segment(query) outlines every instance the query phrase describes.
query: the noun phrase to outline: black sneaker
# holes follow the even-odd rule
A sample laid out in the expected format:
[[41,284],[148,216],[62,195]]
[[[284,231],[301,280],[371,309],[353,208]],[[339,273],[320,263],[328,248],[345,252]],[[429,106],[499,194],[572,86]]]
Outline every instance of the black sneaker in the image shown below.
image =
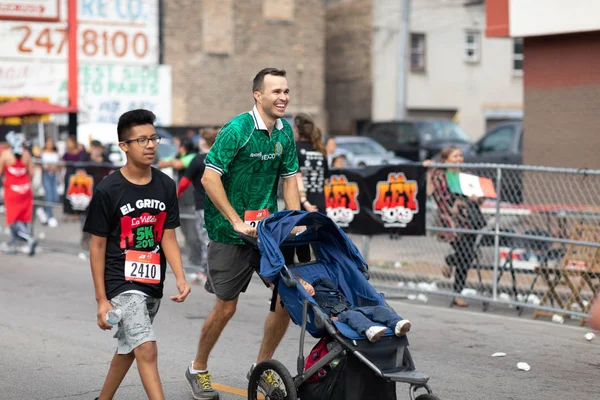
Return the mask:
[[219,400],[219,393],[212,388],[211,380],[212,376],[208,372],[192,374],[188,368],[186,368],[185,377],[192,391],[192,396],[197,400]]

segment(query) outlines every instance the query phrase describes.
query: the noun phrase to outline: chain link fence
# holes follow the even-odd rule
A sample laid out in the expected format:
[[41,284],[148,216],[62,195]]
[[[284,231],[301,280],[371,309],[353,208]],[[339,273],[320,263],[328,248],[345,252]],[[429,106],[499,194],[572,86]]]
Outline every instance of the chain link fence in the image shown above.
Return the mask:
[[446,175],[447,169],[460,167],[461,171],[490,178],[498,197],[480,202],[452,193],[442,184],[435,185],[427,203],[427,237],[387,237],[370,240],[368,250],[374,284],[387,290],[407,292],[411,298],[426,300],[428,292],[484,301],[484,309],[491,302],[509,303],[521,310],[528,307],[535,308],[534,317],[560,315],[568,315],[574,318],[584,318],[599,284],[600,272],[600,171],[517,166],[485,165],[454,165],[441,164],[431,166],[428,173],[447,183]]

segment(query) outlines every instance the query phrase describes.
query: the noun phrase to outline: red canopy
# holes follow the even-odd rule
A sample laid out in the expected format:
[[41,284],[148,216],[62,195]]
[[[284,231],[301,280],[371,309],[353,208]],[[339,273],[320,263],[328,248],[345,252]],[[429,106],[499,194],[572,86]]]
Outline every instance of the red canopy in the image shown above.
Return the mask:
[[44,101],[28,98],[24,98],[7,102],[0,104],[0,118],[35,116],[50,114],[65,113],[78,112],[75,108],[56,105]]

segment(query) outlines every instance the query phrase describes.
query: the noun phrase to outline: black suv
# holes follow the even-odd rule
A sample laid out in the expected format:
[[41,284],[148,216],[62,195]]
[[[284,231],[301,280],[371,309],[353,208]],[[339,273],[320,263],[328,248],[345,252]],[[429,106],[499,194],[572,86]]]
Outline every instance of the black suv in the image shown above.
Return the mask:
[[393,151],[396,156],[415,161],[422,161],[430,158],[437,154],[445,147],[456,146],[466,151],[471,148],[472,139],[458,126],[449,120],[424,120],[422,121],[397,121],[370,123],[366,125],[360,133],[360,135],[373,138],[388,150]]
[[[513,121],[500,124],[495,126],[489,130],[469,149],[463,152],[465,163],[483,163],[500,164],[521,165],[523,161],[522,151],[523,133],[523,126],[521,121]],[[522,183],[522,172],[518,170],[502,170],[502,177],[501,201],[519,204],[523,202]],[[485,176],[491,178],[495,185],[497,174],[497,169],[478,169],[470,171],[480,176]]]

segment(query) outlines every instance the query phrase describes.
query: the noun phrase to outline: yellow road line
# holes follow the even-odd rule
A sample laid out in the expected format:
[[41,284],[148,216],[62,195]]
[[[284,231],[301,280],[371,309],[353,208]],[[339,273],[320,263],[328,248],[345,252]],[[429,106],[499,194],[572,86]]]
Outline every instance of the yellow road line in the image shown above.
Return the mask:
[[[214,389],[228,393],[244,397],[248,398],[247,397],[248,395],[246,390],[233,387],[217,383],[213,383],[212,385]],[[261,394],[257,394],[257,399],[262,400],[264,400],[264,396],[261,395]]]

